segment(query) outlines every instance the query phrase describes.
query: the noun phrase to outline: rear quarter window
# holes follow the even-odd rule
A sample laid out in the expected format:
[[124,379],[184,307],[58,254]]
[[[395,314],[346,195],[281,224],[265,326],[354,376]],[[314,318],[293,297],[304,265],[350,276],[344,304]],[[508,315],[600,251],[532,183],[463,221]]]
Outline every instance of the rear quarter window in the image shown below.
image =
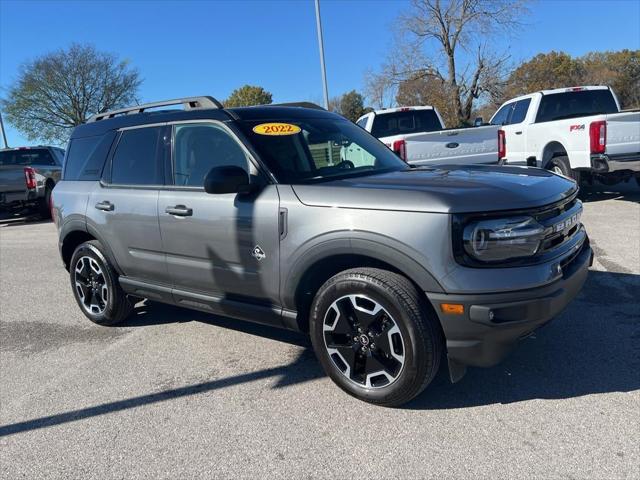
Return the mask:
[[45,148],[26,148],[24,149],[4,151],[0,152],[0,165],[6,166],[15,165],[32,165],[55,166],[57,164],[49,150]]
[[405,134],[429,132],[442,130],[442,126],[439,119],[434,110],[410,110],[397,112],[380,114],[374,117],[371,133],[377,138]]
[[574,91],[545,95],[542,97],[536,118],[536,123],[601,114],[617,113],[618,107],[610,90],[600,89],[602,90],[592,90]]
[[63,180],[80,181],[94,181],[99,180],[109,151],[116,135],[112,130],[104,135],[79,138],[74,138],[70,141],[64,169]]

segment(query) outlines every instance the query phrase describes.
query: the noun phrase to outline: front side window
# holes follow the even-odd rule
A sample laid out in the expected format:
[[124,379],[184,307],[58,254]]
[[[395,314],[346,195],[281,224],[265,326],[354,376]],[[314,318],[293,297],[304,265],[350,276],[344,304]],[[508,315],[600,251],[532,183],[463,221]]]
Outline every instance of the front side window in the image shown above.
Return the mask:
[[261,134],[258,126],[267,122],[261,121],[249,121],[241,122],[241,128],[279,182],[292,184],[313,183],[329,180],[409,169],[408,165],[397,157],[392,151],[361,128],[346,120],[335,118],[307,118],[303,119],[278,119],[279,122],[285,122],[300,130],[296,133],[288,135],[271,135]]
[[364,117],[359,120],[358,120],[356,124],[365,130],[368,118],[369,117]]
[[112,160],[111,183],[125,185],[160,185],[164,183],[164,179],[161,162],[159,162],[159,154],[163,144],[162,127],[144,127],[123,131]]
[[224,166],[238,166],[249,172],[249,161],[245,152],[237,141],[222,127],[217,125],[200,123],[175,125],[173,181],[176,186],[183,186],[202,187],[204,183],[204,178],[213,167]]

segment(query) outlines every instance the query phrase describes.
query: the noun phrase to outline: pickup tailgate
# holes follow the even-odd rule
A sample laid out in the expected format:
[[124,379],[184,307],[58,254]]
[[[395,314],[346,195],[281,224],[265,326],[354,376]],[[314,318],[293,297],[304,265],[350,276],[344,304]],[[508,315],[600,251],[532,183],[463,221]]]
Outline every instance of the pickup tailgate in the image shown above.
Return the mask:
[[640,152],[640,110],[630,111],[606,115],[607,128],[606,154],[614,156],[619,155],[632,154]]
[[411,134],[400,137],[389,137],[381,140],[390,146],[399,139],[404,139],[408,163],[420,165],[427,164],[494,164],[498,159],[497,126],[483,126],[458,129],[451,129],[432,132]]
[[16,193],[18,192],[24,194],[26,187],[24,171],[24,166],[8,165],[0,165],[0,194]]

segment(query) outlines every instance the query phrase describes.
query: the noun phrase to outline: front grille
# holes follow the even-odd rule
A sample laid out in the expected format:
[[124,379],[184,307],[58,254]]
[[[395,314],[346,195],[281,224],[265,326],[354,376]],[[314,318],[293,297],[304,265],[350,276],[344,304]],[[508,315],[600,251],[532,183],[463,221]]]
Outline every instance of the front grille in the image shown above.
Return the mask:
[[556,249],[562,246],[568,242],[577,234],[580,229],[580,219],[582,212],[582,202],[574,197],[562,203],[551,206],[549,209],[543,210],[534,214],[536,220],[545,227],[545,237],[540,248],[539,252],[548,252]]

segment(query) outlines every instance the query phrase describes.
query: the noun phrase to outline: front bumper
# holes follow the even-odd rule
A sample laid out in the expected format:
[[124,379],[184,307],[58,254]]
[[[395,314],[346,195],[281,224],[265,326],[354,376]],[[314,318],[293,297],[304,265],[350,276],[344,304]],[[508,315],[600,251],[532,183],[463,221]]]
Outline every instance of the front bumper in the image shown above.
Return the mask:
[[592,170],[596,173],[608,173],[626,170],[636,172],[640,172],[640,153],[632,153],[634,154],[616,155],[591,155],[591,162]]
[[[580,291],[587,277],[588,269],[593,260],[593,253],[587,240],[583,245],[579,253],[563,268],[562,277],[548,285],[531,289],[497,294],[477,294],[473,295],[426,293],[439,317],[445,335],[452,380],[459,379],[464,372],[464,366],[473,366],[488,367],[499,363],[516,345],[521,338],[525,337],[560,313]],[[443,303],[464,305],[463,314],[446,314],[440,309]]]

